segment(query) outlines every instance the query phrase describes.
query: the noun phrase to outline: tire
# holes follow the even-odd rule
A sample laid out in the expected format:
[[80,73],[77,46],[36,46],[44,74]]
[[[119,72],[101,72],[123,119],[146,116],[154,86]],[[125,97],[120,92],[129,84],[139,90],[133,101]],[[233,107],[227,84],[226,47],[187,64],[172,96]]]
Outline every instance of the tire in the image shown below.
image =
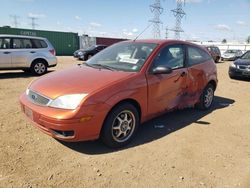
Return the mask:
[[232,79],[236,79],[237,77],[233,75],[228,74],[230,75],[228,76]]
[[215,89],[213,85],[209,83],[205,88],[202,93],[200,97],[200,99],[198,103],[196,105],[197,108],[201,110],[206,110],[210,109],[210,108],[212,105],[214,97],[214,93]]
[[128,103],[123,103],[114,108],[108,115],[105,121],[102,129],[100,138],[106,146],[113,148],[117,148],[122,147],[128,144],[134,137],[137,131],[139,124],[139,115],[137,110],[132,104]]
[[31,68],[31,72],[35,75],[39,75],[39,76],[44,74],[47,73],[47,64],[45,62],[41,61],[36,61],[32,63]]
[[220,59],[220,57],[216,57],[215,62],[218,63],[219,63]]

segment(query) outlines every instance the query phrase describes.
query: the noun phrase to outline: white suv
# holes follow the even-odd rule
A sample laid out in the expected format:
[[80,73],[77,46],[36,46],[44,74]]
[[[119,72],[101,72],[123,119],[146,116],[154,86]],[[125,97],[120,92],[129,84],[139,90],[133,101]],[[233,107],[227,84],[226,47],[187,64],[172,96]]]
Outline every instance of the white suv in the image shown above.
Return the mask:
[[13,35],[0,35],[0,70],[7,70],[20,69],[24,71],[30,71],[34,74],[41,75],[46,73],[48,67],[53,67],[57,65],[57,60],[55,54],[55,50],[51,43],[45,38],[25,36]]

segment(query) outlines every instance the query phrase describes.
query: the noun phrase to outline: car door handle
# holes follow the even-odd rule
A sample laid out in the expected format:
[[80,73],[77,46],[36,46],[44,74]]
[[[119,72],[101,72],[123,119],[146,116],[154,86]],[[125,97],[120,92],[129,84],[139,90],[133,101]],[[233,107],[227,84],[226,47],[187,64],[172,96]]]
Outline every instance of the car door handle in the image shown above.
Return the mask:
[[3,53],[5,54],[10,54],[12,52],[7,52],[9,51],[5,52]]
[[180,78],[186,76],[187,73],[186,72],[182,72],[178,78],[174,81],[175,83],[179,81]]
[[180,76],[182,77],[186,76],[187,73],[186,72],[182,72]]
[[37,53],[34,51],[30,51],[30,53]]

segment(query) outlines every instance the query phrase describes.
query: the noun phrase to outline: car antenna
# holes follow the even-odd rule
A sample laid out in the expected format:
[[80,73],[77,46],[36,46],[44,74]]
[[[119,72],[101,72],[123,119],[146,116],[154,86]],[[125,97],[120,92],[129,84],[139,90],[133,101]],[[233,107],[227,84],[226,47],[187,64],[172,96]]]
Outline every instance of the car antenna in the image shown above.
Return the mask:
[[136,36],[136,38],[132,41],[136,41],[148,28],[153,24],[151,22],[140,34]]

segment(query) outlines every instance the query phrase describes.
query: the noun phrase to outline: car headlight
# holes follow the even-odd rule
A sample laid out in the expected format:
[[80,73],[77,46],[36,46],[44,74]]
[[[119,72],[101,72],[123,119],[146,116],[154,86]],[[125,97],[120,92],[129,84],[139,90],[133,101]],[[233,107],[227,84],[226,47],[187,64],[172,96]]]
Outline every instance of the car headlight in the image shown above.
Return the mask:
[[27,88],[25,94],[26,92],[27,97],[29,95],[29,91],[31,91]]
[[73,110],[77,108],[77,107],[83,99],[83,98],[87,96],[89,94],[83,93],[85,94],[73,94],[61,96],[53,100],[51,100],[51,101],[48,105],[48,106],[56,108],[67,109]]
[[231,63],[230,67],[237,68],[237,67],[238,66],[233,63]]
[[80,56],[83,55],[83,52],[79,51],[81,52],[78,52],[79,57]]

